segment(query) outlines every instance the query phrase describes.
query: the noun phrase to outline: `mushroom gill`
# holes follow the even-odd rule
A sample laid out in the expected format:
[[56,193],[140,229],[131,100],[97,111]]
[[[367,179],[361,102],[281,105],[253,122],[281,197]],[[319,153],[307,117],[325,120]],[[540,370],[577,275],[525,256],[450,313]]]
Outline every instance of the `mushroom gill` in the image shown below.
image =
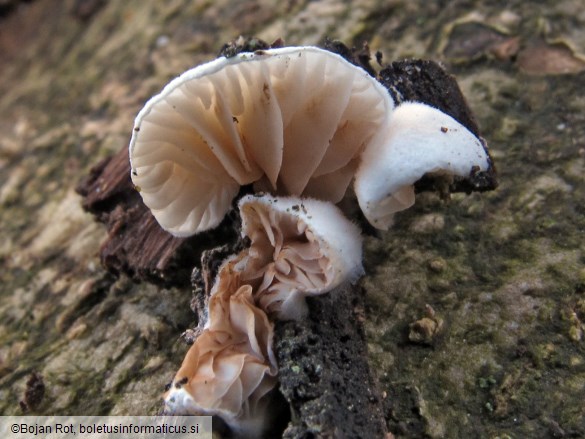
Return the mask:
[[342,198],[358,166],[358,156],[368,144],[379,141],[380,128],[385,124],[394,104],[385,88],[362,69],[348,62],[338,55],[315,47],[289,47],[249,53],[241,53],[232,58],[221,57],[209,63],[191,69],[169,83],[161,92],[148,101],[135,120],[133,135],[129,146],[133,181],[139,189],[144,201],[162,227],[177,236],[188,236],[218,225],[230,206],[241,185],[256,183],[256,189],[278,194],[307,195],[334,202]]
[[272,348],[273,328],[265,312],[254,304],[251,286],[240,284],[240,275],[232,269],[235,261],[228,260],[221,268],[209,302],[209,318],[205,328],[189,350],[168,392],[164,395],[166,411],[173,414],[219,415],[233,430],[244,436],[254,437],[264,425],[267,407],[267,395],[276,385],[277,366]]
[[361,237],[358,228],[343,216],[340,210],[330,203],[312,199],[248,195],[242,198],[239,204],[242,220],[242,234],[249,237],[251,242],[247,257],[241,259],[235,267],[242,272],[242,281],[253,285],[256,303],[270,314],[275,314],[280,319],[297,319],[306,313],[305,296],[322,294],[330,291],[346,281],[354,281],[363,273]]
[[384,135],[384,141],[369,145],[361,156],[361,162],[355,178],[354,187],[358,202],[368,221],[377,228],[385,230],[391,225],[394,213],[406,209],[414,204],[415,194],[413,184],[427,174],[468,177],[488,170],[492,165],[484,143],[466,128],[450,116],[437,109],[423,103],[407,102],[396,107],[392,113]]

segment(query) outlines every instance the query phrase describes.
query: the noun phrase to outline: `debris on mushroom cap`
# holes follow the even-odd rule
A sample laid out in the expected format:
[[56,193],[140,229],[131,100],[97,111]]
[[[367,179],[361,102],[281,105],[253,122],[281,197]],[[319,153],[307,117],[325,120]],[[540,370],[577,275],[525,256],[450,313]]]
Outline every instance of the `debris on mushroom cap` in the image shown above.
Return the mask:
[[137,116],[129,149],[134,184],[139,188],[144,201],[162,227],[177,236],[187,236],[217,226],[227,211],[240,186],[256,182],[258,188],[279,194],[308,195],[335,202],[342,198],[358,166],[358,156],[385,124],[394,104],[386,89],[362,69],[349,63],[340,56],[315,47],[289,47],[265,50],[258,53],[241,53],[229,59],[222,57],[188,71],[169,83],[160,94],[152,97]]
[[343,216],[340,210],[330,203],[312,199],[248,195],[242,198],[239,204],[242,220],[242,234],[249,237],[251,242],[247,257],[240,260],[234,267],[242,272],[242,280],[253,285],[256,302],[269,313],[274,313],[281,319],[299,319],[306,311],[305,296],[323,294],[348,281],[353,282],[363,273],[361,236],[357,227]]
[[189,350],[169,390],[164,396],[167,413],[182,415],[218,415],[237,433],[242,436],[259,437],[264,424],[263,420],[267,413],[267,395],[276,385],[277,364],[272,349],[273,327],[264,311],[255,306],[251,286],[240,284],[238,273],[233,271],[233,261],[228,261],[220,271],[214,292],[209,302],[209,319],[205,329]]
[[393,214],[414,204],[415,194],[413,184],[426,174],[430,173],[463,176],[471,176],[479,172],[487,171],[492,164],[481,140],[453,118],[435,108],[421,103],[408,102],[400,105],[391,113],[384,142],[372,144],[365,150],[361,157],[362,161],[356,175],[354,187],[359,204],[369,222],[375,227],[385,230],[391,225]]

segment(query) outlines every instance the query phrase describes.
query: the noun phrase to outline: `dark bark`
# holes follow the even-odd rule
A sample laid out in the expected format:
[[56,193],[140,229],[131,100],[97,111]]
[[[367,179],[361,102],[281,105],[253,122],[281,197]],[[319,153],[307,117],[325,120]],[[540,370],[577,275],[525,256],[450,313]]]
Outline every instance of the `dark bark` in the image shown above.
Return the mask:
[[383,414],[381,397],[376,386],[376,381],[368,365],[366,340],[362,324],[364,320],[363,292],[361,288],[353,286],[322,296],[307,300],[310,309],[308,319],[302,321],[278,322],[276,326],[275,349],[279,365],[280,389],[291,406],[292,420],[284,434],[285,438],[382,438],[387,431]]
[[130,178],[130,165],[127,148],[123,147],[117,154],[104,160],[92,169],[89,176],[83,179],[76,189],[84,198],[83,208],[95,215],[97,220],[105,224],[108,230],[108,235],[100,248],[100,257],[103,265],[114,274],[125,273],[135,280],[152,282],[165,286],[189,286],[192,270],[206,248],[212,248],[224,242],[235,241],[238,233],[233,224],[235,216],[231,213],[216,230],[186,238],[178,238],[165,231],[160,227],[134,187]]

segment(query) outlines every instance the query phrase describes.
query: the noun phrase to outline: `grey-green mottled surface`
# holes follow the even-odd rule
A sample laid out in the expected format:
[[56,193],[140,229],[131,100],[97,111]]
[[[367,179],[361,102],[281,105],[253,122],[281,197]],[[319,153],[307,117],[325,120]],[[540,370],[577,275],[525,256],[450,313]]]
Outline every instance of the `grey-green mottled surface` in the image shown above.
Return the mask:
[[465,437],[506,438],[585,437],[585,62],[585,6],[581,0],[531,2],[515,1],[288,1],[74,1],[40,0],[14,3],[0,20],[0,414],[20,414],[27,377],[34,371],[42,375],[47,391],[35,414],[152,414],[158,410],[160,395],[187,351],[179,336],[196,318],[188,309],[191,291],[165,290],[112,277],[99,266],[98,251],[106,231],[82,210],[74,186],[93,164],[128,143],[133,118],[146,99],[184,69],[213,58],[223,43],[242,33],[272,41],[282,36],[288,44],[316,44],[326,36],[361,45],[364,39],[388,61],[412,56],[443,61],[456,75],[489,144],[499,172],[500,187],[492,193],[454,196],[447,204],[431,193],[418,197],[415,207],[397,216],[394,228],[365,241],[367,319],[370,359],[386,396],[390,429],[396,437]]

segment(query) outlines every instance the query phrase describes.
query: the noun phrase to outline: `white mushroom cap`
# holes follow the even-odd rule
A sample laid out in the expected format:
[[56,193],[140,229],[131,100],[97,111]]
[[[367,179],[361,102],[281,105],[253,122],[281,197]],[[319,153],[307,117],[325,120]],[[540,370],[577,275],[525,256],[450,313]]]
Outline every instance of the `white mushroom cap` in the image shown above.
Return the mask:
[[394,104],[386,89],[365,71],[333,53],[314,47],[289,47],[249,53],[242,53],[232,58],[222,57],[188,71],[169,83],[160,94],[150,99],[135,120],[133,135],[129,146],[133,182],[139,189],[144,201],[162,227],[177,236],[188,236],[218,225],[227,211],[240,186],[256,182],[259,188],[275,193],[298,195],[304,194],[335,202],[341,199],[357,168],[359,155],[385,123]]
[[359,205],[370,223],[377,228],[385,230],[391,225],[393,214],[414,204],[415,197],[413,184],[427,173],[445,174],[466,177],[478,172],[488,170],[490,164],[488,156],[480,140],[459,122],[437,109],[422,103],[407,102],[400,105],[393,111],[386,129],[384,141],[370,144],[362,155],[354,186]]
[[305,296],[322,294],[330,291],[347,281],[353,282],[363,273],[362,262],[362,241],[358,228],[343,216],[340,210],[330,203],[311,199],[249,195],[242,198],[239,204],[242,220],[242,234],[250,238],[251,244],[247,257],[235,266],[242,272],[242,280],[253,285],[256,302],[269,313],[275,313],[281,319],[298,319],[306,313]]

